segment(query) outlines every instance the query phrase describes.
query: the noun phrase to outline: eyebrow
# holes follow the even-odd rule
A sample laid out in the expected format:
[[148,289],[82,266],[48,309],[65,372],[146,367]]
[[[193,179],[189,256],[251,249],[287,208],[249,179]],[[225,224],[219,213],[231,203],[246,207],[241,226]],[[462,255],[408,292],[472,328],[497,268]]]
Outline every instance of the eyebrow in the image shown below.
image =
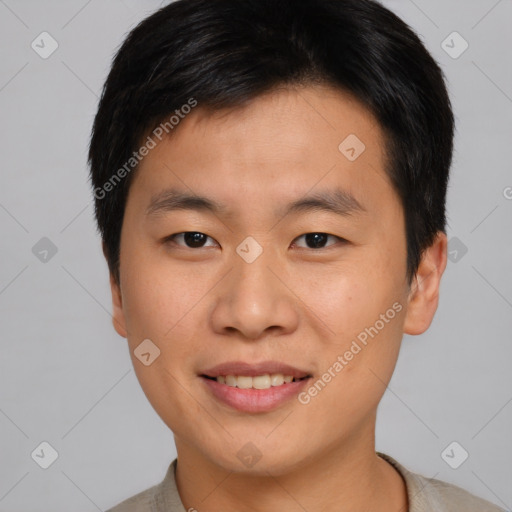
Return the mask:
[[[324,211],[343,216],[364,213],[368,210],[348,191],[340,189],[325,189],[296,200],[277,210],[274,215],[283,217],[289,214],[317,211]],[[228,211],[227,207],[210,198],[188,193],[171,187],[153,196],[146,210],[146,216],[156,216],[178,210],[187,210],[209,212],[219,216],[227,215]]]

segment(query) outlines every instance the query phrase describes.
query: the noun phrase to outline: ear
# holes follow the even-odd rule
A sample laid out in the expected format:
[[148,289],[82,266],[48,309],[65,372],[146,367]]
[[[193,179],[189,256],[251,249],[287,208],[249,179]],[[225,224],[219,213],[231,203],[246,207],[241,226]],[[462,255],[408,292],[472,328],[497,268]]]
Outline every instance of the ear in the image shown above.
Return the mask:
[[411,284],[411,288],[408,299],[408,305],[404,325],[404,333],[412,335],[417,335],[426,331],[429,327],[432,321],[438,305],[440,282],[447,263],[447,235],[443,232],[439,231],[433,244],[424,251],[416,274]]
[[[110,271],[110,284],[112,300],[112,321],[114,328],[119,335],[127,339],[127,333],[125,320],[122,301],[122,296],[121,292],[120,285],[116,283],[112,273]],[[107,253],[105,244],[103,241],[102,246],[103,252],[106,258]]]

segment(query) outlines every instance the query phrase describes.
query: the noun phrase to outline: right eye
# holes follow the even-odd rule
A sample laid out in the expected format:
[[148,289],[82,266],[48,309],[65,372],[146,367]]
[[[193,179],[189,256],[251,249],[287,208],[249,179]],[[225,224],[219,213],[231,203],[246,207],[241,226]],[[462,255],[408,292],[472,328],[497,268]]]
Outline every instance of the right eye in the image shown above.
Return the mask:
[[186,231],[188,232],[182,232],[167,236],[164,240],[165,244],[176,245],[182,247],[184,246],[175,240],[183,240],[187,244],[183,247],[189,248],[201,248],[205,247],[205,243],[207,239],[213,240],[214,239],[205,234],[200,232]]

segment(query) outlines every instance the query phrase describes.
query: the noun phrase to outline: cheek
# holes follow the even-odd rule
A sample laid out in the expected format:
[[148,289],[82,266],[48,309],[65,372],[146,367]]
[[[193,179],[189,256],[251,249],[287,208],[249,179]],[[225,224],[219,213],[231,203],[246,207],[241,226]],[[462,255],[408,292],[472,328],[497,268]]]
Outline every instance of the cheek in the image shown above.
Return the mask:
[[329,329],[329,334],[332,342],[342,341],[354,336],[362,329],[377,319],[379,314],[385,311],[392,303],[388,304],[390,296],[389,289],[391,283],[385,281],[380,272],[375,272],[357,264],[352,263],[340,265],[326,270],[319,267],[303,274],[308,277],[301,280],[298,296],[304,301],[304,311],[312,310]]
[[134,252],[127,249],[125,253],[125,264],[124,268],[125,286],[123,286],[123,307],[127,324],[130,331],[135,336],[140,336],[164,340],[180,328],[194,312],[194,306],[204,294],[203,288],[207,289],[208,283],[187,271],[176,266],[172,266],[161,257],[149,260]]
[[[312,276],[310,282],[304,282],[302,292],[307,298],[305,312],[311,309],[328,329],[325,335],[321,337],[323,348],[317,353],[321,358],[321,368],[326,371],[333,366],[340,355],[346,363],[335,373],[339,376],[336,380],[339,386],[371,387],[371,393],[380,393],[381,386],[377,378],[370,370],[384,380],[390,378],[395,365],[402,337],[405,304],[403,300],[403,292],[400,286],[400,274],[384,271],[376,266],[355,265],[332,272],[314,285]],[[368,379],[378,385],[376,389]]]
[[[141,384],[150,402],[157,408],[169,401],[168,392],[172,390],[173,402],[176,408],[182,394],[182,386],[188,387],[194,384],[185,381],[193,375],[187,370],[193,364],[198,352],[206,341],[205,328],[207,324],[208,306],[207,294],[212,287],[212,282],[205,275],[185,269],[161,259],[150,261],[127,251],[132,258],[126,257],[125,274],[127,278],[123,298],[126,322],[130,333],[128,340],[132,361]],[[150,339],[158,348],[160,352],[158,357],[148,368],[136,359],[134,352],[143,339]]]

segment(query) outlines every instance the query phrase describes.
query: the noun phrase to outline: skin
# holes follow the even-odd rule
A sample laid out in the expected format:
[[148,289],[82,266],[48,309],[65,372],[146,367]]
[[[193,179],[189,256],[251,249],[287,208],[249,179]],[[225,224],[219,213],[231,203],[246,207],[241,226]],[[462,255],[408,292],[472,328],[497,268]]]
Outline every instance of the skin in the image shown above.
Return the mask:
[[[201,511],[338,511],[342,503],[344,511],[407,511],[406,487],[397,470],[375,454],[376,409],[395,368],[403,333],[417,335],[428,329],[437,308],[440,280],[446,266],[446,235],[440,232],[434,244],[425,252],[411,287],[406,280],[406,246],[404,216],[401,204],[384,171],[384,137],[378,123],[361,104],[345,93],[319,85],[275,90],[238,109],[207,114],[198,105],[169,137],[158,144],[142,161],[130,189],[121,232],[120,286],[111,278],[114,326],[120,335],[127,338],[135,371],[149,402],[174,434],[178,457],[177,486],[185,508]],[[346,351],[359,333],[376,322],[397,301],[402,310],[306,405],[293,398],[271,412],[250,414],[237,411],[213,399],[198,373],[220,362],[278,360],[308,371],[317,380]],[[350,191],[367,211],[345,216],[319,211],[277,216],[274,209],[314,191],[336,188]],[[153,196],[171,186],[216,200],[228,207],[226,214],[181,210],[150,216],[144,214]],[[236,253],[236,247],[249,235],[263,247],[263,253],[250,265]],[[134,356],[135,348],[147,337],[160,348],[160,356],[147,367]],[[349,134],[356,134],[367,148],[353,163],[337,147]],[[189,247],[181,236],[172,243],[164,238],[187,230],[207,234],[202,248]],[[249,441],[256,447],[262,458],[249,469],[236,455]],[[329,233],[324,247],[316,248],[301,235],[309,233]]]

